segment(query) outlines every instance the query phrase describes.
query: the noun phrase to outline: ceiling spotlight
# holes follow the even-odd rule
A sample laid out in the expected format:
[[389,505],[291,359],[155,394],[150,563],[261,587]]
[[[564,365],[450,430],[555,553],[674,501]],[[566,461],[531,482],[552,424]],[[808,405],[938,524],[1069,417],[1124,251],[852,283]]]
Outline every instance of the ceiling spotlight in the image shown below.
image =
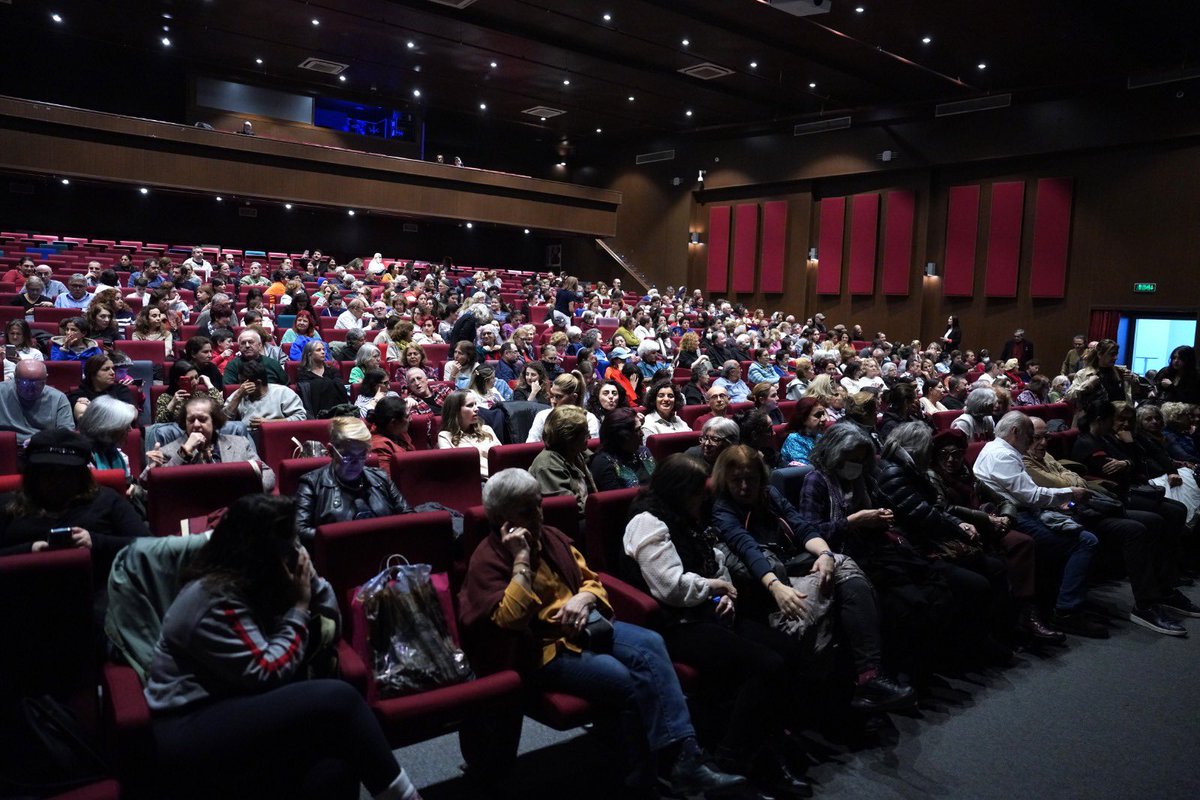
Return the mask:
[[406,45],[407,49],[415,49],[416,45],[415,41],[406,41]]
[[167,37],[163,37],[161,40],[162,45],[168,47],[172,46],[171,45],[171,40]]
[[546,117],[542,116],[543,117],[539,117],[539,118],[541,122],[545,122],[546,121]]
[[223,201],[223,197],[219,196],[215,196],[217,197],[215,198],[217,202],[221,202]]
[[809,84],[809,88],[811,89],[815,89],[817,85],[816,82],[810,82]]
[[149,189],[145,187],[141,187],[139,190],[141,194],[146,195],[148,194],[149,190]]
[[612,17],[610,13],[605,13],[603,16],[603,20],[606,22],[610,22],[612,19]]
[[498,67],[498,63],[495,61],[491,61],[490,64],[490,68],[494,69]]
[[487,107],[486,103],[480,103],[479,105],[479,109],[481,110],[485,110],[488,108]]
[[566,162],[564,161],[560,161],[562,162],[558,162],[556,166],[561,168],[565,168],[566,166]]
[[987,68],[987,64],[984,62],[980,62],[977,66],[979,70],[984,70]]
[[62,185],[69,185],[70,183],[69,179],[65,178],[61,179],[61,181]]
[[348,210],[348,215],[352,217],[355,216],[355,210],[351,209]]
[[690,41],[686,38],[684,38],[681,42],[681,43],[683,47],[687,47],[690,45]]
[[312,18],[311,22],[313,26],[319,26],[320,24],[320,20],[316,18]]
[[598,127],[594,131],[598,134],[602,133],[602,128]]
[[347,80],[346,76],[344,75],[339,75],[339,81],[344,82]]
[[756,61],[751,61],[749,65],[751,69],[756,69],[758,66],[758,62]]
[[264,63],[262,58],[256,58],[256,64],[261,65]]
[[857,6],[854,11],[859,14],[864,13],[865,9],[865,8],[861,6]]
[[284,206],[285,210],[291,210],[293,205],[289,203],[285,203]]
[[630,102],[634,102],[635,98],[633,95],[629,95],[627,99]]
[[466,222],[464,226],[468,229],[472,229],[473,227],[473,223],[471,222]]
[[52,13],[51,18],[56,23],[60,23],[63,21],[63,17],[57,13]]
[[921,39],[922,43],[927,45],[931,43],[933,38],[929,36],[925,36]]
[[172,14],[168,12],[163,12],[161,15],[163,19],[167,19],[168,20],[173,19],[173,14]]
[[169,26],[164,24],[161,29],[165,32],[169,32],[170,29]]
[[693,116],[693,111],[689,109],[690,110],[686,110],[685,114],[688,118],[689,117]]
[[421,91],[418,89],[414,89],[413,91],[413,95],[416,99],[421,97]]
[[564,79],[563,81],[563,85],[565,86],[569,86],[571,82],[570,81],[569,79]]
[[526,235],[530,234],[530,229],[526,228],[524,230],[524,234],[526,234]]

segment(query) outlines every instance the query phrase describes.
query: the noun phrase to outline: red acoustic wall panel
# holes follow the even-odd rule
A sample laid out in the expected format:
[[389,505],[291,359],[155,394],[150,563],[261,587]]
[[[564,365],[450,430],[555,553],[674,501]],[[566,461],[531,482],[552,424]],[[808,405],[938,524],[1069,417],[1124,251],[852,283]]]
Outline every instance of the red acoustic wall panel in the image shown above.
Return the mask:
[[1073,183],[1072,178],[1046,178],[1038,181],[1036,203],[1030,289],[1031,296],[1037,298],[1064,298],[1070,236]]
[[989,221],[985,286],[985,297],[1015,297],[1017,293],[1023,212],[1024,181],[993,183]]
[[973,295],[975,258],[977,244],[980,185],[952,187],[949,192],[949,205],[947,223],[943,291],[944,296],[959,296],[968,297]]
[[885,216],[882,289],[884,295],[905,296],[909,294],[915,214],[915,196],[913,192],[905,190],[887,192]]
[[878,234],[879,195],[874,193],[857,195],[851,198],[851,210],[848,287],[851,295],[868,295],[874,293],[875,264]]
[[821,199],[820,218],[820,230],[818,244],[818,266],[816,288],[817,294],[828,295],[840,294],[841,288],[842,256],[844,237],[846,199],[842,197]]
[[784,289],[784,279],[786,248],[788,205],[786,201],[771,201],[763,204],[763,212],[760,257],[759,291],[763,293],[782,293]]
[[711,293],[723,293],[727,291],[728,285],[731,206],[712,206],[710,209],[708,231],[707,291]]
[[735,217],[733,251],[733,292],[741,294],[753,293],[755,285],[755,270],[757,258],[758,234],[758,206],[754,203],[738,204],[735,210]]

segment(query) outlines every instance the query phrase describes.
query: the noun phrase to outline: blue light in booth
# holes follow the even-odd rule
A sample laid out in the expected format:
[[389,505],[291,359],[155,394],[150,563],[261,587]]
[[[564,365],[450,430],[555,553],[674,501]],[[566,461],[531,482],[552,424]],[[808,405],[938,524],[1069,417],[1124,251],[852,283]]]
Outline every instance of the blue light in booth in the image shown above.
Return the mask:
[[315,125],[352,134],[392,140],[412,141],[415,134],[413,127],[414,119],[411,114],[382,106],[366,106],[330,98],[316,98],[313,120]]

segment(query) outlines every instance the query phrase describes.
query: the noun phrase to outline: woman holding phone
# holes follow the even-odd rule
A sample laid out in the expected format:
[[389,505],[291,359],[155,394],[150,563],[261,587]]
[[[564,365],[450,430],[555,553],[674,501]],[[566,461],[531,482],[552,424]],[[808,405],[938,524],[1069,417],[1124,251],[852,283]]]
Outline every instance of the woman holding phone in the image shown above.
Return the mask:
[[24,319],[15,319],[7,324],[5,338],[4,373],[3,378],[7,381],[13,380],[17,363],[22,360],[30,359],[39,361],[44,360],[44,354],[34,345],[31,327]]
[[174,422],[183,403],[195,394],[207,394],[221,404],[224,400],[222,390],[214,385],[206,375],[200,373],[197,365],[181,358],[173,363],[168,373],[167,391],[159,396],[156,406],[155,423]]

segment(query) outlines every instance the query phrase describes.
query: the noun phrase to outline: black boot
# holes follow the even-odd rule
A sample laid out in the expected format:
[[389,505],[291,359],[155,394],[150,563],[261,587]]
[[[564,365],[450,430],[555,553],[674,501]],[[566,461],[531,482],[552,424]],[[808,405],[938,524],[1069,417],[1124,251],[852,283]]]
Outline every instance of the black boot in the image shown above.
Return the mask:
[[752,767],[750,777],[753,782],[778,798],[789,797],[811,798],[813,792],[811,784],[804,778],[796,775],[778,755],[768,750],[763,752],[755,761]]
[[913,688],[899,683],[881,674],[877,675],[856,687],[850,706],[858,710],[877,711],[891,711],[904,709],[915,706],[917,698]]
[[702,754],[694,744],[690,746],[684,745],[680,750],[665,779],[667,792],[674,797],[690,797],[698,794],[723,792],[746,784],[746,779],[740,775],[730,774],[718,770],[705,762]]

